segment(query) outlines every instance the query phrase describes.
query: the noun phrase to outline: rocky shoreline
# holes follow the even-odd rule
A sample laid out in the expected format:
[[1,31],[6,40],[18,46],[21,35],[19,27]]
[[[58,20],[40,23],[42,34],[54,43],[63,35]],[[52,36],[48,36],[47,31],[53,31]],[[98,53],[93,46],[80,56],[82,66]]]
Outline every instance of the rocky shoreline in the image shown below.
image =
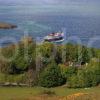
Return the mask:
[[0,22],[0,29],[12,29],[17,28],[17,26],[12,24],[6,23],[4,23]]

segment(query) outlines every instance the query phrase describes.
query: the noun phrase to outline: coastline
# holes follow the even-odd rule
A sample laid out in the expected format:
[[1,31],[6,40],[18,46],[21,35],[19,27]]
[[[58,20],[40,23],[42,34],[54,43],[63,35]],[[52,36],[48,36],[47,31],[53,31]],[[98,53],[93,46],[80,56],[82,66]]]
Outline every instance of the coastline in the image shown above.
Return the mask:
[[12,24],[3,22],[0,22],[0,29],[12,29],[17,28],[17,25]]

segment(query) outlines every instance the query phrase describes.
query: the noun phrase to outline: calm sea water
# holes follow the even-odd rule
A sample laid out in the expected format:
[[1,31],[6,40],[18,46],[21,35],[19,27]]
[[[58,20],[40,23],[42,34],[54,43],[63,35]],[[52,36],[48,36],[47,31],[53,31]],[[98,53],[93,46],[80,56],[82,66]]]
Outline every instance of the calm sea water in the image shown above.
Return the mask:
[[[74,13],[67,12],[67,13],[64,11],[60,11],[60,9],[56,10],[52,12],[50,9],[46,10],[46,7],[41,9],[41,8],[42,7],[38,8],[31,6],[0,6],[0,22],[5,22],[14,24],[18,26],[18,28],[16,29],[4,30],[0,30],[0,45],[3,45],[9,43],[8,40],[11,38],[15,38],[17,42],[18,41],[25,35],[23,34],[28,32],[29,35],[35,38],[38,37],[43,37],[49,33],[54,32],[62,31],[63,28],[67,29],[66,30],[66,38],[68,39],[73,37],[77,37],[77,39],[80,39],[81,43],[87,45],[90,41],[91,40],[95,40],[95,41],[92,46],[95,47],[99,47],[100,49],[100,25],[99,16],[90,16],[87,14],[85,15],[86,14],[82,14],[72,12]],[[90,39],[93,38],[95,39]],[[4,39],[5,41],[2,40]]]

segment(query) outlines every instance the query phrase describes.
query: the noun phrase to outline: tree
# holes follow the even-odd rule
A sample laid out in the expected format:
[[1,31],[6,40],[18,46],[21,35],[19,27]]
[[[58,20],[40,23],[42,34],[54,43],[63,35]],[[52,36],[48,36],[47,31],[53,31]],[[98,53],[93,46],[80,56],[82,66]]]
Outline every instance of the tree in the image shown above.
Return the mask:
[[84,64],[90,61],[90,58],[89,49],[84,46],[82,46],[82,59],[81,60]]
[[48,67],[44,69],[46,70],[42,71],[42,73],[40,75],[39,82],[40,86],[46,87],[51,88],[49,87],[54,87],[59,86],[65,83],[66,79],[64,79],[61,73],[60,67],[56,65],[58,64],[54,63],[56,62],[52,62],[51,64],[47,66]]

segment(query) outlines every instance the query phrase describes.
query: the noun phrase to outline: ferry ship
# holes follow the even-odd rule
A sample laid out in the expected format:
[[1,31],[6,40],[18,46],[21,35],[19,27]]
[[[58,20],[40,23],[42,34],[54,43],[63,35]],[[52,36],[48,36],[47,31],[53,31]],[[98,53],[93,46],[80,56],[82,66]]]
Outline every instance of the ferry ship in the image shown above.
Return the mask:
[[48,35],[44,37],[44,41],[47,42],[53,42],[57,43],[65,41],[64,40],[64,33],[58,33],[60,32],[56,33],[51,33]]

